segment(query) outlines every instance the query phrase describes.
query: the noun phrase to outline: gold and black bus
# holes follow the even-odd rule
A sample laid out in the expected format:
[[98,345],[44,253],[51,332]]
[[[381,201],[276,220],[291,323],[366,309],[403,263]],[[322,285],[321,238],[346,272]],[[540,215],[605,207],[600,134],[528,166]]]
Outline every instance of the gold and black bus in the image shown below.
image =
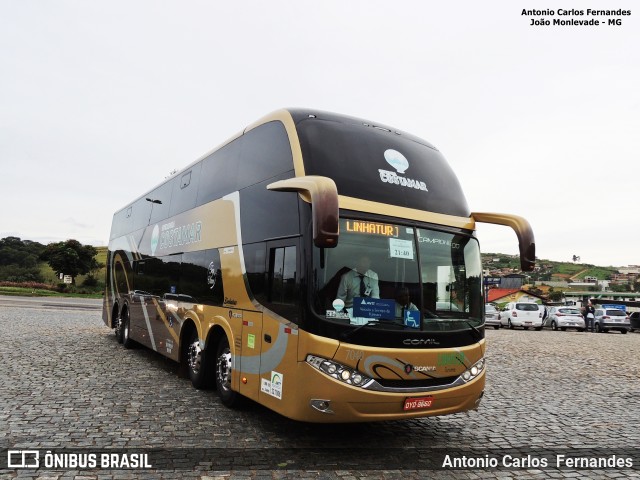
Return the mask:
[[138,343],[179,362],[195,388],[215,387],[223,404],[232,406],[246,397],[293,419],[314,422],[346,422],[388,420],[457,413],[478,407],[485,384],[485,339],[482,267],[475,223],[486,222],[511,226],[519,238],[522,270],[532,270],[535,256],[534,236],[527,221],[515,215],[471,212],[457,178],[440,152],[426,141],[393,128],[352,117],[312,110],[286,109],[268,115],[115,213],[110,236],[103,319],[125,347]]

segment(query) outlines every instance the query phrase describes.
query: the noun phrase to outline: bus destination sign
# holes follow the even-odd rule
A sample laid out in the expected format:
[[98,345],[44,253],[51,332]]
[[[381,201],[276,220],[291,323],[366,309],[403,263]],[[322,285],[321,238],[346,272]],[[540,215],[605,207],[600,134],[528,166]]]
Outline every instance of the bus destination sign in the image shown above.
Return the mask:
[[383,236],[390,237],[398,237],[399,233],[399,228],[398,226],[366,221],[350,220],[346,220],[345,225],[348,232]]

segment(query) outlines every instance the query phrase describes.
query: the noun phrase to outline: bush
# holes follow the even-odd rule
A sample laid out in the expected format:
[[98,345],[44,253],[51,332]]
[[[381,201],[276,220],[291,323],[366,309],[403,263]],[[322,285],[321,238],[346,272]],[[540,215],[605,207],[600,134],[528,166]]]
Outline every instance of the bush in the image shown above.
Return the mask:
[[22,282],[42,282],[43,278],[38,268],[26,268],[15,265],[8,265],[4,266],[0,266],[0,280],[19,283]]
[[84,280],[82,284],[83,286],[88,287],[95,287],[98,285],[98,281],[94,276],[90,274]]

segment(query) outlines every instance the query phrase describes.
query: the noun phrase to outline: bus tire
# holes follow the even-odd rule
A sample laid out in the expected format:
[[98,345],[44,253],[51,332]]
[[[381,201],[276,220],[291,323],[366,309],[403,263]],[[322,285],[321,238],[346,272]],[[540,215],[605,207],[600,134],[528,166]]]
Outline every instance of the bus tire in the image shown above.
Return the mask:
[[240,395],[231,389],[231,377],[232,355],[227,337],[223,335],[218,344],[216,351],[215,376],[216,388],[222,403],[228,407],[233,407],[238,405]]
[[123,337],[122,320],[120,315],[116,308],[115,310],[114,308],[113,318],[114,332],[117,342],[121,344],[123,343]]
[[121,328],[122,344],[126,349],[130,349],[134,346],[134,342],[131,338],[130,315],[129,317],[128,309],[124,308],[121,314],[120,318]]
[[209,372],[207,366],[207,352],[200,347],[200,340],[194,327],[188,332],[186,347],[184,350],[184,360],[189,377],[194,388],[199,389],[204,389],[209,386],[208,377]]

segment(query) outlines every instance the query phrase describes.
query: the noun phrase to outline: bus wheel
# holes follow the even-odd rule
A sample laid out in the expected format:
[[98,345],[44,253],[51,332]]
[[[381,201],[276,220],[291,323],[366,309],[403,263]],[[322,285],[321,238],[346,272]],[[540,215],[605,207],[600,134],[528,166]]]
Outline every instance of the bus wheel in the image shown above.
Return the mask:
[[115,336],[118,343],[123,343],[123,337],[122,320],[120,315],[116,311],[113,318],[114,330]]
[[120,322],[120,326],[122,341],[123,346],[128,349],[132,348],[134,343],[130,336],[130,319],[129,314],[126,308],[121,312]]
[[218,345],[216,357],[216,369],[215,378],[218,394],[223,404],[229,407],[235,406],[239,400],[239,394],[231,389],[231,380],[232,358],[228,340],[224,335]]
[[196,330],[192,329],[189,335],[185,351],[185,359],[189,377],[194,388],[201,389],[208,387],[207,382],[206,353],[201,347],[199,338]]

